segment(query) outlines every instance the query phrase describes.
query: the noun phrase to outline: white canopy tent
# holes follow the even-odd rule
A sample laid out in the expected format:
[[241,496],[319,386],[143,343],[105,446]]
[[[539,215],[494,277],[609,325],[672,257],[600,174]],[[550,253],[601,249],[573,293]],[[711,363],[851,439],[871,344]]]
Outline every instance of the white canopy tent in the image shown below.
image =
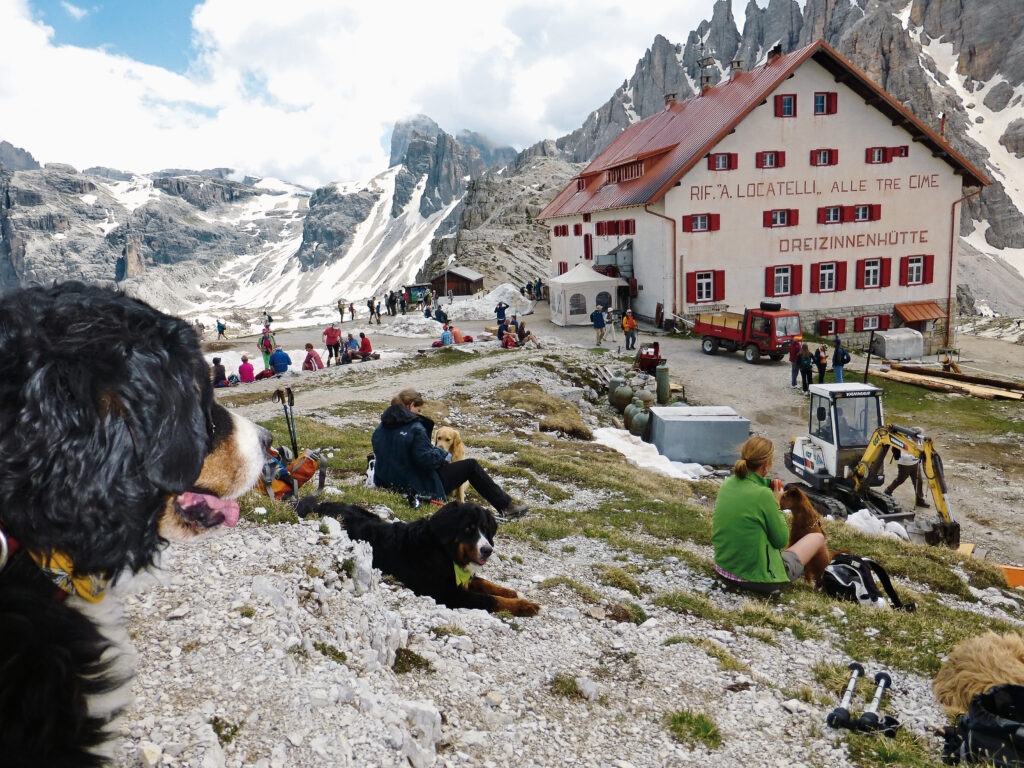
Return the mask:
[[621,278],[609,277],[596,271],[588,263],[580,263],[569,271],[550,280],[548,284],[551,310],[551,321],[559,326],[574,325],[591,325],[590,314],[599,305],[605,308],[611,307],[617,309],[616,304],[617,288],[628,286],[627,280]]

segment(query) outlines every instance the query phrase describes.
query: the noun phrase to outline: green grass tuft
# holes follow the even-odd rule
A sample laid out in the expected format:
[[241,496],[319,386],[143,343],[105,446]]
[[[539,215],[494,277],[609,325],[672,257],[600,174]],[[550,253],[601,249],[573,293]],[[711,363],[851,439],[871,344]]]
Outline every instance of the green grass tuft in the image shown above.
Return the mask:
[[711,749],[716,749],[721,746],[722,740],[721,734],[713,719],[708,715],[687,710],[682,710],[666,714],[665,719],[666,725],[672,737],[683,744],[692,745],[700,743]]
[[397,674],[406,674],[415,671],[432,671],[432,665],[426,658],[407,648],[401,647],[396,650],[396,657],[392,669]]

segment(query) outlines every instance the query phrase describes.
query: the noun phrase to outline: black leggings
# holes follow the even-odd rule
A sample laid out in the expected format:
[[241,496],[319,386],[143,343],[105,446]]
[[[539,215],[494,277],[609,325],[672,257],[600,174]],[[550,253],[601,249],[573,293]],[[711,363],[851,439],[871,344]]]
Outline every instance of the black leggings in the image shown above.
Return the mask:
[[443,464],[437,471],[443,485],[446,495],[466,481],[499,512],[508,507],[512,500],[487,474],[476,459],[467,459]]

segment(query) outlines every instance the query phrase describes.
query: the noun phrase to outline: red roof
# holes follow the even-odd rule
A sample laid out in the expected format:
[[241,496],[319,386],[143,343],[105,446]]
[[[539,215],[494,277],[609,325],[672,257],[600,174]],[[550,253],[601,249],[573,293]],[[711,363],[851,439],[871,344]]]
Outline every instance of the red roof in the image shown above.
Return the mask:
[[[870,97],[876,107],[901,124],[935,154],[941,157],[965,177],[965,183],[984,185],[990,181],[943,140],[821,39],[808,46],[774,58],[763,65],[725,81],[697,96],[671,105],[664,110],[627,128],[598,155],[537,217],[543,219],[654,203],[795,70],[810,56],[836,76],[842,74],[845,84],[866,98]],[[641,177],[617,183],[607,183],[607,169],[643,159],[644,171]],[[586,179],[586,189],[577,190],[579,178]]]
[[894,310],[902,317],[905,322],[916,322],[941,319],[946,318],[946,313],[933,301],[920,301],[898,304],[894,305]]

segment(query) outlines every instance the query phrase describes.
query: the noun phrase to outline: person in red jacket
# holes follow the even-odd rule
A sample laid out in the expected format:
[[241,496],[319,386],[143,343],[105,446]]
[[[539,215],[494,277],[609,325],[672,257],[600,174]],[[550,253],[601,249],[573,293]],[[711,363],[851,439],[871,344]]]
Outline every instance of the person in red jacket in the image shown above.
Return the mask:
[[341,332],[336,323],[333,323],[322,332],[322,338],[326,346],[328,354],[327,366],[329,367],[333,358],[336,366],[341,363],[340,350],[340,346]]
[[364,360],[368,359],[372,353],[372,347],[370,341],[363,331],[359,333],[360,338],[359,351],[362,358]]
[[801,347],[797,342],[793,341],[790,346],[788,358],[791,364],[791,387],[795,389],[801,388],[797,381],[798,374],[800,370],[800,363]]
[[305,343],[306,356],[302,365],[302,370],[315,371],[325,368],[322,360],[318,353],[313,347],[313,343]]

